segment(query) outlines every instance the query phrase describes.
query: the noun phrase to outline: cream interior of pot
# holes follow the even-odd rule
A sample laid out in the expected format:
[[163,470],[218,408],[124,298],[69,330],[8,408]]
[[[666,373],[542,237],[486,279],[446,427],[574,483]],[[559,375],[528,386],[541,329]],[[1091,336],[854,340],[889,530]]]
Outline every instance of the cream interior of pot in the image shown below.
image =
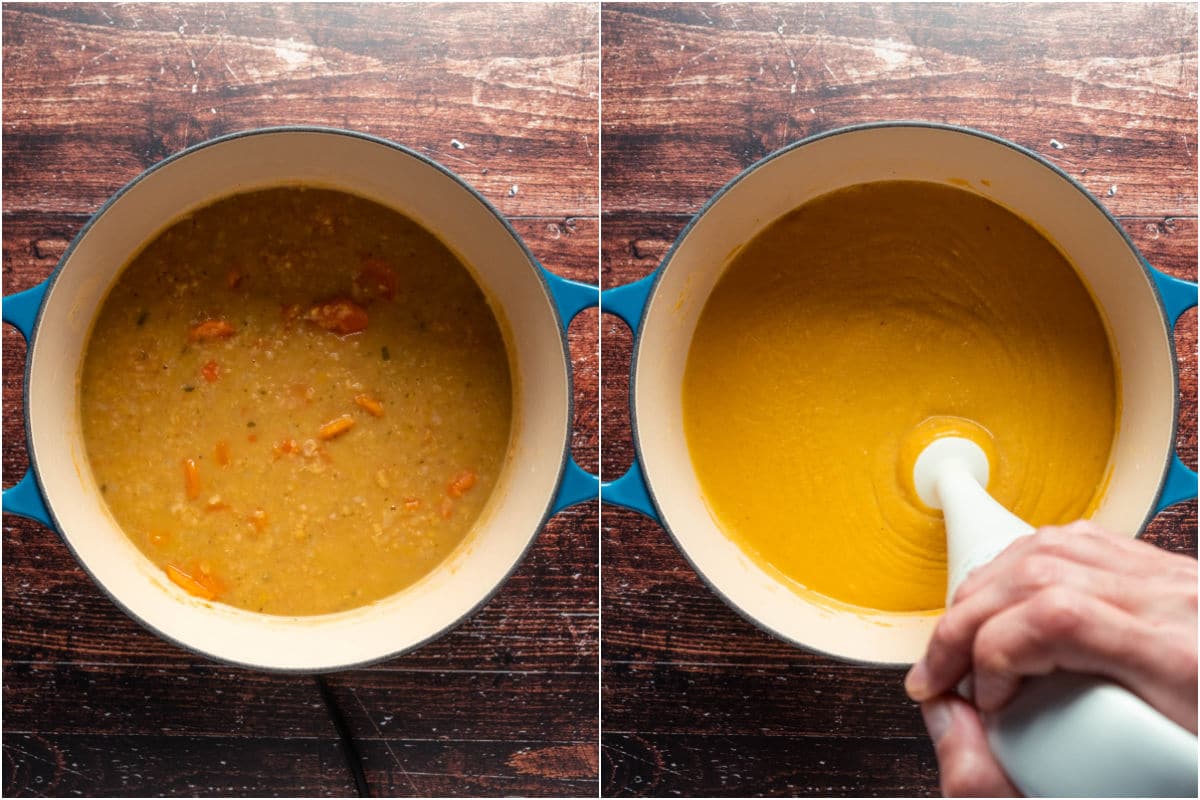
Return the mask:
[[1111,478],[1093,519],[1111,529],[1135,535],[1150,516],[1171,450],[1175,400],[1172,355],[1167,325],[1152,284],[1126,240],[1094,202],[1054,171],[1005,144],[967,132],[920,126],[861,128],[810,142],[777,156],[732,184],[701,214],[668,259],[650,302],[637,345],[633,405],[638,447],[651,492],[680,549],[707,582],[737,610],[782,638],[829,654],[857,661],[902,664],[918,659],[936,620],[935,614],[875,612],[804,597],[762,569],[721,532],[704,503],[690,462],[682,424],[681,389],[686,357],[699,314],[730,256],[771,222],[810,199],[848,185],[884,180],[917,180],[965,186],[1030,220],[1071,259],[1095,296],[1110,330],[1121,379],[1119,430],[1112,453]]
[[[418,645],[465,617],[502,583],[536,535],[557,486],[569,430],[569,378],[561,334],[545,284],[515,236],[473,193],[437,168],[392,146],[353,136],[327,132],[289,131],[241,136],[209,145],[157,168],[126,190],[99,216],[74,247],[48,293],[34,337],[28,393],[31,449],[48,505],[65,540],[94,578],[121,606],[162,635],[215,658],[267,668],[318,671],[369,661]],[[140,246],[180,215],[224,195],[284,183],[319,185],[355,193],[395,208],[437,234],[473,271],[504,330],[514,381],[513,428],[505,466],[490,500],[470,535],[439,567],[409,588],[374,604],[338,614],[296,618],[256,614],[188,596],[137,550],[112,520],[94,484],[82,443],[76,384],[93,317],[121,267]]]

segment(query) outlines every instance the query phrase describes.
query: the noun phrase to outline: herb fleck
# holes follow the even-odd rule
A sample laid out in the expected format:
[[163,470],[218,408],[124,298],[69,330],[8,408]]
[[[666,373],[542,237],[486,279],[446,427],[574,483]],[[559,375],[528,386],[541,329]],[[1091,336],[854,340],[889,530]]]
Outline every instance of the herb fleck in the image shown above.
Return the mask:
[[385,345],[381,347],[381,359],[384,361],[390,361],[390,352],[388,347]]
[[197,388],[193,385],[185,384],[182,388],[184,392],[193,392]]
[[148,318],[149,312],[143,309],[139,314],[136,320],[136,326],[140,327],[144,325]]
[[247,427],[251,428],[256,427],[256,423],[252,420],[247,422]]

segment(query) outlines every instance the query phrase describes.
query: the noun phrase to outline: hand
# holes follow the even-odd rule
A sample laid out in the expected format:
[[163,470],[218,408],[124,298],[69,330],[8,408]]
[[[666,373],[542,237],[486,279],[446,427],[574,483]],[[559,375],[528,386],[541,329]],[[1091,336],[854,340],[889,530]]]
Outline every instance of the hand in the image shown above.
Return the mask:
[[921,705],[938,753],[943,790],[947,795],[1015,793],[988,750],[979,713],[950,693],[963,678],[972,673],[975,708],[984,714],[998,710],[1012,697],[1024,676],[1045,674],[1058,670],[1104,676],[1126,687],[1159,711],[1193,733],[1197,731],[1197,561],[1107,532],[1092,523],[1079,522],[1063,527],[1046,527],[1014,543],[995,559],[972,573],[955,594],[954,601],[937,625],[924,658],[909,671],[905,690]]

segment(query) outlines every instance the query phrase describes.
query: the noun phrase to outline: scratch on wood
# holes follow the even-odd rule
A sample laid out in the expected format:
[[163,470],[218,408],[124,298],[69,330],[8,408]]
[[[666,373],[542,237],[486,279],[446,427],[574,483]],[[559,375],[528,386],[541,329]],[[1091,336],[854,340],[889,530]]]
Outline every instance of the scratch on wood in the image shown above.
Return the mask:
[[[607,743],[604,748],[620,754],[625,757],[651,766],[666,772],[682,777],[683,773],[668,768],[664,765],[633,754],[623,749]],[[622,733],[619,731],[608,731],[608,733]]]
[[359,706],[368,721],[374,729],[380,740],[402,774],[403,774],[414,794],[419,796],[421,793],[410,775],[392,748],[390,743],[381,730],[353,688],[349,686],[349,692]]
[[706,49],[694,56],[683,64],[681,64],[669,86],[676,86],[680,75],[684,69],[694,63],[699,59],[717,49],[719,45],[715,45]]
[[226,59],[224,62],[224,66],[226,70],[232,76],[239,86],[244,86],[245,84],[243,80],[236,74]]
[[36,755],[11,744],[6,744],[4,749],[18,753],[26,758],[53,766],[57,769],[84,778],[88,777],[86,774],[72,769],[57,761]]

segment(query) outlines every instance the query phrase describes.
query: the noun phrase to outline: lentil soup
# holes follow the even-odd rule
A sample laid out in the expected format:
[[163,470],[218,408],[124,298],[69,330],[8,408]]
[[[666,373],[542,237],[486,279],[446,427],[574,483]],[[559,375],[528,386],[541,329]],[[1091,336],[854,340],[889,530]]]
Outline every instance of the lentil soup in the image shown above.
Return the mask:
[[1104,318],[1073,264],[1039,230],[1004,207],[963,188],[916,181],[882,181],[849,186],[813,199],[773,222],[731,257],[697,321],[682,386],[683,422],[688,448],[707,504],[719,528],[755,560],[802,592],[856,607],[902,613],[941,610],[946,589],[945,531],[941,514],[920,504],[910,487],[914,455],[933,438],[950,433],[979,440],[991,457],[990,494],[1032,526],[1064,523],[1094,514],[1107,484],[1120,410],[1120,380]]
[[466,537],[485,505],[505,462],[511,425],[513,390],[504,338],[484,295],[464,264],[429,231],[392,209],[346,192],[290,185],[230,196],[189,214],[162,231],[126,265],[101,308],[85,356],[80,385],[82,422],[89,463],[110,512],[129,537],[172,581],[196,596],[267,614],[312,615],[351,609],[395,593],[427,574]]

